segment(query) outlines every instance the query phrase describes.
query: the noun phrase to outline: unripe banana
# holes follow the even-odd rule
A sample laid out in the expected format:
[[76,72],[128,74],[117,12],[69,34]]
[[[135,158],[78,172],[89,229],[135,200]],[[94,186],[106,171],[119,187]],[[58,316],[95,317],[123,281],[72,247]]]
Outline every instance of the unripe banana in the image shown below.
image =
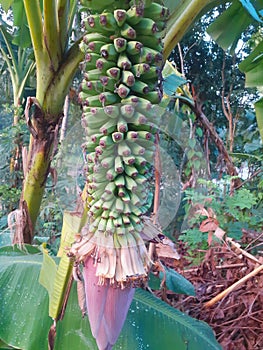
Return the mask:
[[117,61],[117,66],[123,70],[125,71],[126,70],[130,70],[132,65],[131,61],[130,61],[125,52],[121,52],[123,53],[120,53]]
[[135,83],[135,77],[133,73],[129,71],[126,70],[122,72],[122,77],[121,81],[127,86],[132,87]]
[[127,18],[127,22],[132,25],[135,25],[139,23],[143,17],[144,13],[144,10],[142,6],[132,6],[126,13]]
[[122,157],[121,156],[117,156],[116,155],[114,164],[114,168],[116,172],[116,173],[121,174],[124,172],[124,168],[122,160]]
[[158,3],[154,2],[150,4],[150,6],[144,9],[144,16],[153,20],[156,21],[161,20],[159,19],[166,21],[164,20],[168,19],[169,13],[169,9]]
[[[162,53],[162,35],[163,25],[168,16],[168,9],[153,0],[106,0],[102,1],[86,0],[90,6],[90,13],[84,21],[88,34],[85,35],[81,49],[86,55],[82,66],[84,79],[80,87],[79,98],[82,102],[83,114],[83,124],[86,129],[87,138],[86,149],[89,153],[87,157],[87,168],[88,194],[92,200],[88,203],[90,215],[90,232],[96,249],[96,242],[100,242],[101,255],[105,257],[105,265],[96,269],[102,283],[104,278],[111,278],[116,284],[130,282],[129,276],[139,279],[146,274],[146,270],[150,260],[145,258],[145,251],[135,248],[138,243],[142,245],[140,235],[144,227],[142,216],[148,209],[149,180],[152,176],[152,167],[155,148],[155,137],[156,129],[152,123],[159,114],[153,111],[153,104],[160,103],[162,79],[159,72],[163,62]],[[102,246],[109,247],[115,251],[111,260]],[[122,266],[117,269],[117,262]],[[85,251],[83,246],[80,251]]]
[[126,51],[127,49],[127,54],[130,55],[136,55],[140,54],[143,48],[143,44],[141,42],[137,41],[129,41],[127,44]]
[[114,45],[115,49],[118,53],[122,52],[126,50],[127,42],[126,38],[118,37],[114,39]]
[[142,18],[139,22],[139,23],[134,26],[134,28],[136,32],[136,36],[139,35],[143,34],[144,35],[155,35],[155,34],[158,30],[156,23],[152,19],[148,18]]
[[136,32],[134,28],[133,28],[128,24],[126,23],[122,26],[121,31],[121,35],[126,39],[132,40],[136,39]]
[[107,60],[114,61],[116,61],[116,59],[118,56],[118,54],[115,48],[114,44],[110,43],[111,44],[106,44],[102,46],[101,45],[100,52],[101,56]]
[[121,9],[118,9],[114,11],[114,17],[116,21],[118,26],[121,27],[125,23],[127,15],[126,11]]
[[83,37],[83,41],[86,45],[87,44],[91,42],[98,41],[106,43],[110,43],[111,41],[111,39],[107,36],[104,35],[97,32],[93,32],[95,33],[88,33]]
[[140,42],[146,47],[148,47],[156,50],[160,52],[160,50],[161,52],[163,47],[162,42],[162,37],[156,33],[154,34],[156,35],[146,35],[142,34],[137,36],[136,39],[136,40]]

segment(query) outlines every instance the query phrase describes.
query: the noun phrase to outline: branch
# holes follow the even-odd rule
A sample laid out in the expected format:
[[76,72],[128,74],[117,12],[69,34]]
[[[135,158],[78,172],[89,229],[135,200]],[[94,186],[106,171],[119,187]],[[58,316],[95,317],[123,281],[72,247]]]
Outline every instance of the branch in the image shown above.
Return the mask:
[[258,170],[247,179],[235,187],[235,189],[237,189],[243,187],[246,183],[250,182],[253,178],[259,175],[262,171],[262,169],[260,169]]
[[204,306],[207,308],[212,306],[217,302],[221,300],[221,299],[225,297],[234,290],[246,282],[250,278],[255,276],[263,270],[263,265],[260,265],[260,266],[256,268],[251,272],[229,287],[212,299],[210,301],[206,302]]
[[181,72],[183,76],[185,76],[184,65],[184,60],[182,50],[180,43],[177,44],[180,60],[181,68]]
[[[203,126],[206,131],[209,131],[209,135],[210,134],[212,139],[216,145],[219,151],[222,155],[224,159],[228,174],[232,176],[238,176],[237,170],[236,169],[220,136],[217,133],[212,123],[210,123],[208,119],[202,111],[200,106],[196,103],[192,103],[186,99],[183,99],[182,102],[186,104],[195,114],[197,118]],[[178,98],[180,99],[180,95]]]
[[227,111],[225,104],[225,71],[225,59],[226,55],[224,52],[224,56],[223,60],[221,73],[222,83],[222,85],[221,100],[223,112],[228,121],[229,121],[229,111]]

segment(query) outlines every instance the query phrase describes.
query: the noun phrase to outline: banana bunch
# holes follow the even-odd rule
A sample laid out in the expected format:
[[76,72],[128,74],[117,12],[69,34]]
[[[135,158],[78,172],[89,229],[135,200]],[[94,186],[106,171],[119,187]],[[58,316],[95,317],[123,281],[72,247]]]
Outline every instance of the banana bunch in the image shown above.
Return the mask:
[[[151,240],[158,234],[155,229],[145,229],[144,214],[148,211],[151,204],[150,198],[149,181],[152,176],[156,129],[155,124],[157,117],[154,106],[160,102],[162,97],[161,78],[161,70],[163,62],[162,49],[162,34],[169,10],[157,2],[149,0],[117,1],[108,0],[100,1],[86,0],[92,14],[87,16],[84,23],[86,33],[80,48],[85,54],[85,59],[82,64],[83,80],[80,86],[79,99],[83,108],[83,123],[87,136],[86,148],[87,154],[87,175],[90,219],[82,240],[73,245],[71,252],[79,260],[83,260],[86,255],[92,254],[98,262],[96,273],[102,285],[105,279],[110,279],[111,283],[124,284],[131,281],[145,279],[150,262],[141,234]],[[92,9],[92,2],[97,4]]]

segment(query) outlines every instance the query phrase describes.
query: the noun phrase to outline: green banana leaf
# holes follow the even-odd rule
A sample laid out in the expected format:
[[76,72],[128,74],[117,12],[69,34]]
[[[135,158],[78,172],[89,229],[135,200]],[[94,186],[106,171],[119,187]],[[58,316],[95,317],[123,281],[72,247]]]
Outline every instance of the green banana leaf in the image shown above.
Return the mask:
[[176,91],[179,87],[179,86],[183,85],[187,83],[187,81],[172,65],[169,61],[166,61],[166,63],[162,71],[163,78],[164,80],[164,84],[163,89],[164,87],[164,93],[170,97],[176,93]]
[[47,290],[49,294],[49,316],[55,319],[57,319],[60,313],[63,302],[64,297],[69,283],[70,277],[72,273],[73,263],[74,262],[67,257],[67,247],[71,246],[74,240],[74,236],[76,232],[80,231],[81,216],[77,213],[65,211],[63,218],[63,225],[61,235],[61,243],[58,256],[61,257],[58,267],[55,262],[48,254],[46,250],[43,251],[44,255],[43,264],[40,273],[39,281]]
[[[16,348],[26,350],[47,350],[47,337],[49,329],[52,324],[52,319],[48,317],[48,304],[49,300],[47,291],[38,282],[39,275],[43,259],[43,255],[13,255],[9,251],[9,255],[0,255],[0,288],[1,292],[0,305],[0,338],[2,342]],[[114,349],[148,349],[155,350],[159,349],[194,350],[204,349],[209,350],[217,350],[221,349],[208,325],[181,313],[158,299],[149,293],[142,290],[137,290],[121,335]],[[81,350],[85,349],[96,350],[97,346],[91,334],[87,317],[82,318],[77,301],[76,290],[77,285],[73,284],[64,319],[57,326],[57,335],[55,345],[55,350]]]
[[233,1],[232,5],[225,11],[208,27],[207,31],[210,36],[225,50],[230,49],[230,52],[233,53],[240,38],[244,30],[249,26],[253,19],[238,0],[235,1]]
[[[250,0],[245,1],[241,0],[239,1],[235,0],[229,8],[210,25],[207,31],[218,44],[225,50],[229,48],[231,53],[233,53],[239,40],[246,29],[249,25],[257,25],[258,22],[261,22],[259,15],[263,7],[263,0]],[[250,55],[240,63],[239,68],[246,76],[246,87],[256,87],[262,90],[263,82],[263,57],[262,52],[263,48],[263,44],[261,41]],[[256,115],[260,133],[262,139],[263,141],[263,117],[262,98],[259,101],[255,103]]]
[[10,347],[6,344],[0,340],[0,349],[2,350],[6,350],[13,349],[15,348]]

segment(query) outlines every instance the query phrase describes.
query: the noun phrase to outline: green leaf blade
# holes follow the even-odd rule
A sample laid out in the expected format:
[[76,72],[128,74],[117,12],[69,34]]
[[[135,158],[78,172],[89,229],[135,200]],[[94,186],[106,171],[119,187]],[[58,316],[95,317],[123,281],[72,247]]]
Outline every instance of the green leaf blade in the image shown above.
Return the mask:
[[229,47],[232,54],[235,49],[239,39],[243,31],[248,27],[251,22],[251,17],[243,7],[239,1],[234,1],[230,7],[209,26],[207,31],[210,36],[226,51]]
[[37,281],[43,257],[36,255],[8,257],[0,256],[0,287],[1,291],[0,306],[1,313],[0,322],[0,339],[11,346],[28,350],[33,350],[37,349],[41,350],[47,349],[47,341],[46,336],[52,320],[42,316],[48,313],[48,303],[47,294],[44,288],[39,285]]
[[[1,291],[0,306],[1,313],[0,324],[0,339],[11,346],[25,350],[47,350],[47,337],[52,321],[48,316],[48,295],[46,291],[38,282],[38,278],[43,257],[36,255],[29,256],[11,257],[0,256],[0,287]],[[115,350],[126,349],[149,349],[154,350],[165,349],[188,350],[217,350],[222,349],[215,339],[211,328],[206,324],[181,313],[150,294],[142,290],[137,290],[121,335],[117,343],[114,347]],[[97,350],[96,344],[91,334],[87,317],[83,319],[77,302],[76,285],[74,284],[73,289],[70,295],[64,319],[57,325],[57,336],[54,350],[81,350],[86,349]]]
[[218,350],[222,348],[216,341],[210,327],[203,322],[198,321],[184,314],[158,299],[149,293],[140,289],[137,289],[124,328],[114,350],[127,349],[147,349],[156,350],[165,349],[188,350],[198,350],[202,349],[209,350]]
[[[166,285],[168,289],[173,291],[176,293],[181,294],[185,294],[191,296],[195,296],[195,290],[193,285],[186,279],[181,275],[174,270],[170,268],[165,268],[165,272],[166,280],[165,278]],[[164,279],[164,274],[160,272],[160,277]]]

